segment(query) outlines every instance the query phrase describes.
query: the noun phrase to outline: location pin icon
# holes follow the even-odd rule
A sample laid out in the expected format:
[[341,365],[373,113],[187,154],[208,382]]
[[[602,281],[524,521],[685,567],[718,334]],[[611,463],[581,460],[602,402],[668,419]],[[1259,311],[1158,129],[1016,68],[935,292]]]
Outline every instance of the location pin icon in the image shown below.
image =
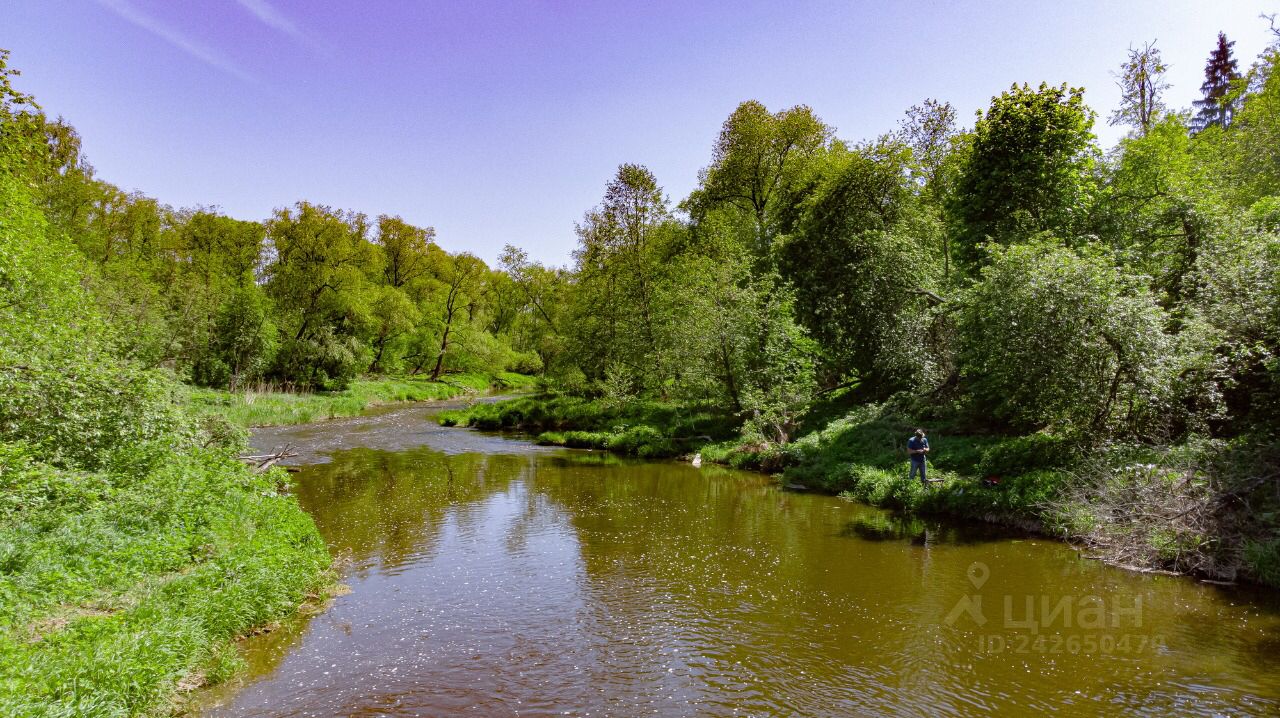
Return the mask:
[[967,570],[967,574],[968,578],[975,588],[979,590],[989,577],[990,573],[989,567],[983,562],[976,561],[971,563]]

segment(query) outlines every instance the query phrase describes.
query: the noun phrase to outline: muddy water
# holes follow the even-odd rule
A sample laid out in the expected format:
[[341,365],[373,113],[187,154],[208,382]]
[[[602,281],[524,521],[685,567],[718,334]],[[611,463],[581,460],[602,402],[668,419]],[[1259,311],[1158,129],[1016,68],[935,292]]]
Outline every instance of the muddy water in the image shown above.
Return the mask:
[[1084,560],[1062,545],[975,528],[908,520],[834,498],[781,492],[764,476],[685,464],[626,461],[597,453],[541,449],[522,442],[433,425],[422,408],[400,408],[362,419],[258,434],[260,449],[289,441],[303,447],[297,493],[335,553],[347,556],[344,582],[352,588],[325,613],[245,642],[249,672],[204,697],[205,716],[693,715],[1280,715],[1280,606],[1271,594],[1211,586],[1180,578],[1134,575]]

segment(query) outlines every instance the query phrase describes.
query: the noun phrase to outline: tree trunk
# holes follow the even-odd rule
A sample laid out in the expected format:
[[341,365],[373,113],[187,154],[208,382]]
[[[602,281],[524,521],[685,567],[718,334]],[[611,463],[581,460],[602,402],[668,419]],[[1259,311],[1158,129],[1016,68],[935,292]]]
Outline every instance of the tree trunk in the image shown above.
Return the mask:
[[448,344],[448,339],[451,328],[451,324],[447,324],[443,335],[441,344],[437,359],[430,378],[433,381],[438,380],[442,372],[443,366],[443,360]]

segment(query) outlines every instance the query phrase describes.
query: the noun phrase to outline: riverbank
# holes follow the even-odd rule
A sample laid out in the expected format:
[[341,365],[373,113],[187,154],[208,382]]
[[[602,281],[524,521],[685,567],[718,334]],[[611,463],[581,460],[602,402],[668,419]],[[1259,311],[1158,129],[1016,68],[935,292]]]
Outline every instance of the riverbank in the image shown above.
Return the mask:
[[1069,541],[1095,557],[1126,568],[1183,573],[1216,580],[1245,580],[1280,587],[1280,525],[1271,509],[1277,501],[1258,466],[1280,465],[1280,453],[1274,446],[1258,451],[1256,442],[1206,442],[1170,447],[1112,445],[1088,448],[1047,432],[1018,436],[968,430],[958,423],[931,421],[930,487],[910,479],[904,444],[919,421],[887,404],[813,410],[799,438],[785,446],[749,443],[737,434],[737,422],[709,408],[640,401],[621,406],[565,396],[533,396],[441,414],[441,423],[533,433],[541,444],[599,449],[652,458],[701,455],[702,460],[777,474],[783,483],[829,493],[908,514],[938,515],[1008,525]]
[[423,377],[367,377],[353,381],[347,389],[337,392],[287,392],[278,390],[233,392],[202,388],[192,388],[186,402],[197,414],[221,416],[234,425],[245,428],[252,427],[303,424],[356,415],[374,406],[386,403],[443,400],[496,388],[517,390],[532,387],[534,377],[508,372],[497,374],[468,373],[448,375],[435,382]]
[[235,459],[233,447],[186,448],[142,447],[95,471],[64,471],[33,460],[19,447],[5,445],[0,455],[5,504],[0,513],[0,715],[17,716],[167,714],[186,690],[225,679],[240,666],[233,639],[295,612],[302,603],[323,599],[330,558],[313,522],[288,492],[288,475],[279,468],[258,475]]

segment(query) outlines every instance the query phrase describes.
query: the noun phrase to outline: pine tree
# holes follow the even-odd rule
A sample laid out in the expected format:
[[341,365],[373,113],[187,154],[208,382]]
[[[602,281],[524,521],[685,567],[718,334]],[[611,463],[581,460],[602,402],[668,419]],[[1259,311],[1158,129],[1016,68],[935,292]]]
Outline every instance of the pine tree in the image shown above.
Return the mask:
[[1191,122],[1193,133],[1201,131],[1211,126],[1228,127],[1231,123],[1238,99],[1233,96],[1232,87],[1233,83],[1240,78],[1236,60],[1232,55],[1232,48],[1236,42],[1227,40],[1225,33],[1219,32],[1217,46],[1210,56],[1205,69],[1206,81],[1200,86],[1205,99],[1192,102],[1199,110]]

